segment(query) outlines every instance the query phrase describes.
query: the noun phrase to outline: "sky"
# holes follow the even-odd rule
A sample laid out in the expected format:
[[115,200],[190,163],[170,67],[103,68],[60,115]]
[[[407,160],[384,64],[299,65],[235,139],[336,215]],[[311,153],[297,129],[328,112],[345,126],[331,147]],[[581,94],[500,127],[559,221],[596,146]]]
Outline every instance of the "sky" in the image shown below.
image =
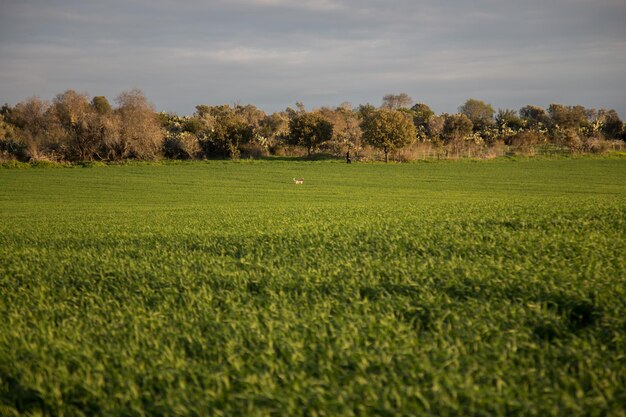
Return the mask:
[[496,108],[518,109],[528,103],[545,107],[552,103],[614,109],[626,119],[626,0],[160,0],[0,0],[0,102],[13,104],[35,95],[48,100],[68,89],[109,98],[113,102],[117,93],[140,87],[157,110],[192,115],[197,104],[254,104],[267,112],[280,111],[301,101],[309,109],[321,106],[336,106],[344,102],[380,105],[384,94],[406,92],[417,102],[427,103],[436,113],[454,113],[469,97],[486,101]]

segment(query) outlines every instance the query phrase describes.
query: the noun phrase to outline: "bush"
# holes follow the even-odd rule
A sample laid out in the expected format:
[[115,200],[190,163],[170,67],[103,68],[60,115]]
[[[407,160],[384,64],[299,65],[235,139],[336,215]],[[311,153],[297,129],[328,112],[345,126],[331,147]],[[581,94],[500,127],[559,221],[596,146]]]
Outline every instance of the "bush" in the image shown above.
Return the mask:
[[596,154],[604,154],[608,152],[611,148],[611,142],[598,138],[591,138],[584,143],[584,150]]
[[285,156],[302,157],[307,155],[307,152],[303,147],[287,145],[280,143],[270,147],[269,151],[271,155],[284,157]]
[[533,148],[541,144],[546,143],[547,138],[542,132],[532,131],[523,131],[516,134],[505,139],[505,144],[511,146],[515,152],[530,153],[533,151]]
[[0,158],[5,159],[16,159],[22,161],[27,161],[28,157],[26,145],[20,141],[12,138],[7,138],[0,141]]
[[181,132],[183,133],[173,134],[166,137],[163,143],[163,153],[166,158],[175,159],[195,159],[202,155],[202,149],[197,138],[194,134],[187,132]]
[[240,156],[243,158],[259,158],[264,157],[270,155],[267,149],[261,145],[256,143],[248,143],[240,146]]

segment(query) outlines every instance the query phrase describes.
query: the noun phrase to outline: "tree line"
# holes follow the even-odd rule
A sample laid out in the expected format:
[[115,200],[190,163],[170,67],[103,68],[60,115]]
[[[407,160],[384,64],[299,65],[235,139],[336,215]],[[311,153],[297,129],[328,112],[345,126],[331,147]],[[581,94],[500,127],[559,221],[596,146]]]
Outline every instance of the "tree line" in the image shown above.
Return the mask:
[[121,92],[116,98],[114,107],[105,96],[92,97],[72,90],[57,95],[50,103],[33,96],[13,106],[6,104],[0,109],[0,159],[70,161],[118,161],[128,159],[152,160],[160,158],[183,159],[257,157],[273,155],[311,156],[318,152],[339,156],[351,152],[354,157],[375,158],[378,153],[385,160],[410,146],[427,145],[447,155],[472,148],[478,153],[500,146],[506,146],[522,151],[545,145],[556,145],[575,152],[602,152],[615,143],[626,141],[626,127],[614,109],[595,110],[576,105],[551,104],[547,109],[529,104],[518,110],[501,108],[496,112],[490,104],[471,98],[459,107],[456,114],[435,114],[428,105],[414,102],[406,93],[385,95],[380,106],[367,104],[354,107],[348,102],[335,107],[323,107],[309,111],[300,103],[281,111],[268,114],[253,105],[198,105],[193,115],[184,116],[156,111],[140,89]]

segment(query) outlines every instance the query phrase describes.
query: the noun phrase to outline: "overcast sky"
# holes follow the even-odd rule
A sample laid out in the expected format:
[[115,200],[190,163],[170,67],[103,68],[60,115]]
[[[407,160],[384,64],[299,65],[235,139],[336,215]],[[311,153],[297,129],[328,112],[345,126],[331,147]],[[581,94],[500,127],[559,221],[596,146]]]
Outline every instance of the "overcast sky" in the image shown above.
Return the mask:
[[281,110],[301,100],[308,108],[345,102],[380,104],[383,94],[406,92],[416,101],[428,104],[437,112],[454,112],[469,97],[485,100],[497,108],[519,108],[527,104],[546,105],[555,103],[614,108],[626,119],[626,0],[189,0],[0,0],[0,101],[14,104],[34,94],[48,100],[68,89],[109,97],[111,102],[120,91],[136,87],[142,89],[159,110],[191,115],[196,104],[252,103],[269,112]]

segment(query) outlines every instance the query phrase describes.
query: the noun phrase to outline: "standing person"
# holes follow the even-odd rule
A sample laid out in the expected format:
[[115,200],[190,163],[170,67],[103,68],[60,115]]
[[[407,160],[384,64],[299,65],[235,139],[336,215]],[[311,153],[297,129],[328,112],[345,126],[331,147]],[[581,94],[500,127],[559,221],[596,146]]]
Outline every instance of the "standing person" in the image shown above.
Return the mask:
[[349,151],[347,151],[346,156],[346,161],[349,165],[351,162],[351,160]]

